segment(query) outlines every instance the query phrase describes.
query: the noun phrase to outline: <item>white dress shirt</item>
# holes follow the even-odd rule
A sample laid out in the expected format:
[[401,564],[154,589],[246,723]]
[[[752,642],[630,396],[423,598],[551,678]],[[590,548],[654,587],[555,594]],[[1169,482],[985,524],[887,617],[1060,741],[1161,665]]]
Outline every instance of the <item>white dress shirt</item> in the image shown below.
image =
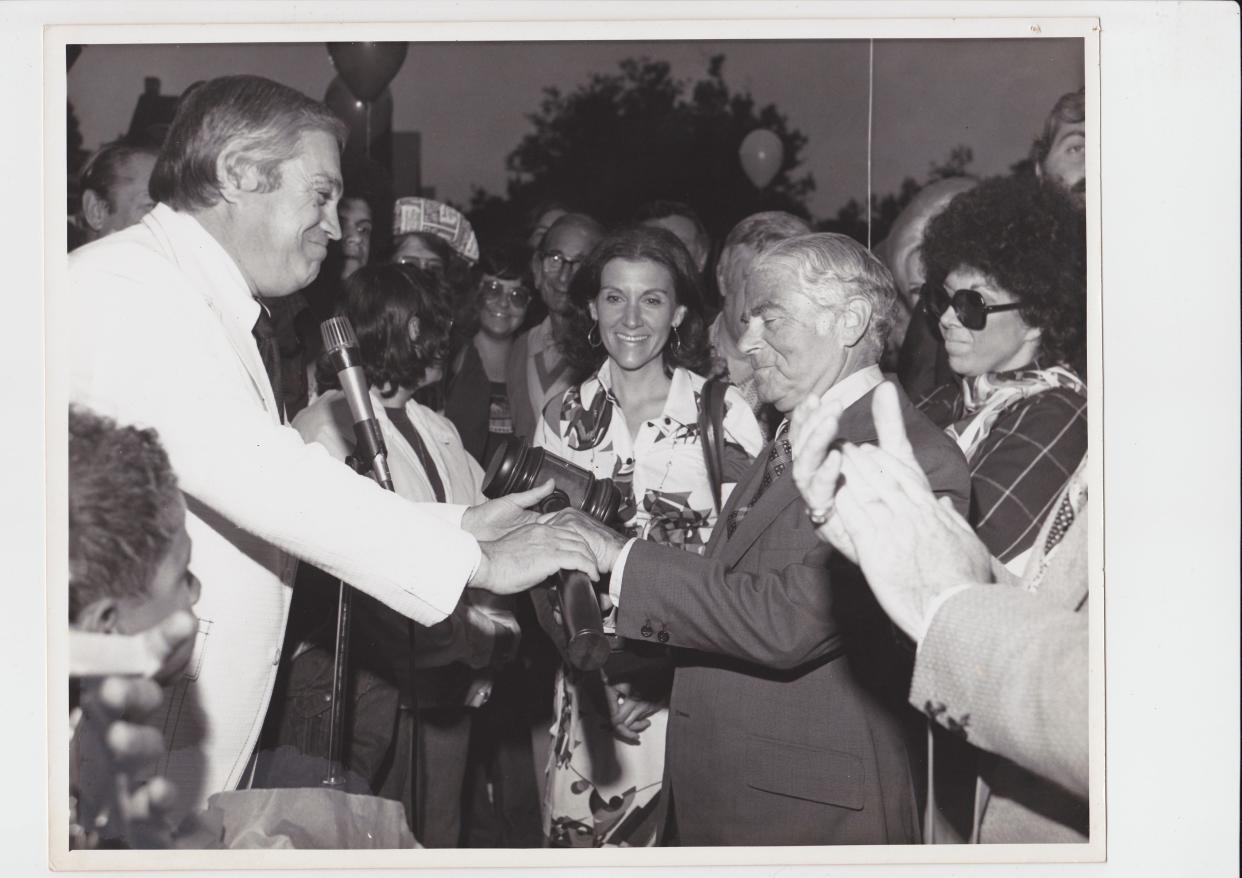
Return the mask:
[[481,558],[477,542],[459,528],[463,506],[410,503],[343,468],[318,445],[304,443],[293,428],[281,425],[270,383],[251,332],[259,307],[235,261],[194,217],[159,204],[138,224],[73,252],[68,261],[70,400],[123,423],[156,428],[188,502],[187,528],[194,544],[191,567],[202,582],[202,596],[195,609],[202,621],[193,655],[181,679],[166,693],[162,728],[169,753],[160,770],[179,787],[178,814],[202,806],[208,795],[237,786],[260,730],[274,680],[297,558],[303,558],[425,625],[437,623],[452,611]]

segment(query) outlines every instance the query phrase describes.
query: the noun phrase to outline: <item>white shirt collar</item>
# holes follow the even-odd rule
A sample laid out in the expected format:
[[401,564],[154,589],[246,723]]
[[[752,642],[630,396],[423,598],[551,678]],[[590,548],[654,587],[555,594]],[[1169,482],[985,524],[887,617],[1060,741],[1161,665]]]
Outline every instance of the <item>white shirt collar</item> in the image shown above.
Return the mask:
[[884,381],[882,372],[877,364],[872,364],[852,373],[836,383],[820,397],[823,402],[834,400],[840,403],[843,411]]
[[[666,399],[660,417],[670,419],[684,426],[696,423],[698,418],[698,408],[695,402],[695,387],[689,371],[680,367],[675,367]],[[611,360],[606,358],[593,379],[602,392],[606,393],[616,403],[616,398],[612,389]],[[594,392],[583,394],[583,404],[589,406],[594,398]]]
[[[821,401],[826,402],[832,400],[839,402],[843,411],[883,382],[883,374],[878,364],[872,364],[852,373],[836,383],[821,395]],[[787,416],[778,427],[777,434],[781,434],[788,426],[789,420]]]

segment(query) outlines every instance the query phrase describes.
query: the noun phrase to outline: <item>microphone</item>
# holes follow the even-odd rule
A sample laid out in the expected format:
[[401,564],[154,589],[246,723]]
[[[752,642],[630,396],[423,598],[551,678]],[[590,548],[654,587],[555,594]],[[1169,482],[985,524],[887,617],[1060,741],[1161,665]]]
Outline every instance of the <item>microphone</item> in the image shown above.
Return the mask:
[[572,667],[585,671],[594,671],[603,667],[609,657],[611,649],[609,641],[603,630],[599,603],[593,584],[586,574],[576,571],[562,571],[558,573],[558,584],[553,590],[562,612],[563,628],[567,638],[566,655]]
[[337,316],[323,321],[320,328],[326,354],[337,375],[353,419],[356,444],[355,456],[368,466],[376,482],[387,491],[394,491],[393,484],[387,461],[387,453],[380,426],[373,409],[356,336],[347,317]]

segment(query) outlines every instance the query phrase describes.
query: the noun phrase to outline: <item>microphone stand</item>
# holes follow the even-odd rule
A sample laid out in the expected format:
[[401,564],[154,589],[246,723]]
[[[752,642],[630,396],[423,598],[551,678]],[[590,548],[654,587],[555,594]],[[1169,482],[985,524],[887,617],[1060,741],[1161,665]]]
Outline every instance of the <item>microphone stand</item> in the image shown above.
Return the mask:
[[[343,788],[345,781],[343,766],[344,725],[348,676],[348,659],[352,621],[352,608],[354,589],[342,580],[338,584],[338,614],[335,641],[330,713],[329,718],[328,763],[323,785],[335,788]],[[376,460],[385,454],[379,450],[371,463],[351,455],[346,462],[361,475],[370,474],[385,490],[394,491],[393,484],[387,474],[386,462],[379,464]],[[359,441],[364,447],[370,443]],[[411,649],[413,648],[411,630]]]
[[[394,487],[387,461],[387,452],[380,427],[372,412],[364,371],[361,365],[357,339],[352,327],[344,316],[337,316],[322,322],[321,331],[326,355],[336,369],[354,421],[355,444],[354,453],[347,461],[359,474],[369,473],[383,489],[393,492]],[[345,781],[342,760],[346,692],[348,677],[348,656],[352,619],[353,589],[342,580],[339,584],[337,628],[336,632],[330,712],[327,772],[322,784],[341,789]]]

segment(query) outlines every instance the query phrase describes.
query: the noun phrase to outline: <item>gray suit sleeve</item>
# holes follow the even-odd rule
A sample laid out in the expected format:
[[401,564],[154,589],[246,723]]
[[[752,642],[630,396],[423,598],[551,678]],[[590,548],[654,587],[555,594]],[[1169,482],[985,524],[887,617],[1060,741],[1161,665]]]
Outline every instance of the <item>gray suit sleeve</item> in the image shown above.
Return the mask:
[[918,650],[909,702],[945,727],[963,734],[970,743],[1010,760],[1084,798],[1088,795],[1088,614],[1064,608],[1018,588],[1000,585],[970,587],[948,599],[936,614]]

